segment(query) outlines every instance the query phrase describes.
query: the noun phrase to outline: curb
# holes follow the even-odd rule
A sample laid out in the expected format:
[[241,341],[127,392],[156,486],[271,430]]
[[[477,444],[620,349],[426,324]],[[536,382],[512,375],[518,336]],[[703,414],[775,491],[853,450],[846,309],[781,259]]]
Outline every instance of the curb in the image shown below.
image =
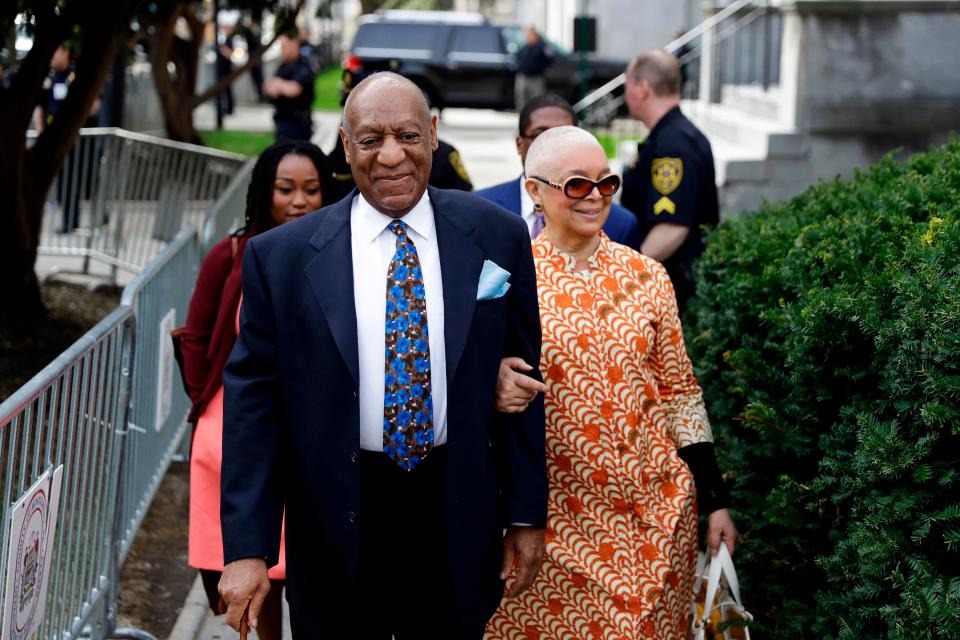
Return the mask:
[[201,580],[198,574],[188,594],[183,606],[169,637],[170,640],[196,640],[199,636],[207,617],[209,607]]

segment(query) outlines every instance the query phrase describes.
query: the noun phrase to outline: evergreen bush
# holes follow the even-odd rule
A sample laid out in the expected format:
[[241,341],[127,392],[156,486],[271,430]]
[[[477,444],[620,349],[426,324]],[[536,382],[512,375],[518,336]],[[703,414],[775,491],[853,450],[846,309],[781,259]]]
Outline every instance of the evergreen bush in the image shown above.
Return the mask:
[[698,293],[684,319],[687,339],[712,419],[721,467],[727,472],[741,536],[737,557],[748,607],[758,616],[754,637],[866,639],[960,638],[960,500],[958,496],[960,443],[960,139],[899,164],[891,156],[848,181],[823,182],[791,200],[722,222],[711,234],[698,266]]

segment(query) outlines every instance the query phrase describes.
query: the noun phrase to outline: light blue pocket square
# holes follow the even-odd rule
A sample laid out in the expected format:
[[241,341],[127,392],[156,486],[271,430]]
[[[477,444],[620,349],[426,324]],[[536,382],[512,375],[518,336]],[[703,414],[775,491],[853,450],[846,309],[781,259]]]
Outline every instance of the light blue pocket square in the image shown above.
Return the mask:
[[508,280],[511,274],[490,260],[485,260],[482,269],[479,280],[476,299],[479,301],[484,300],[496,299],[505,295],[511,286]]

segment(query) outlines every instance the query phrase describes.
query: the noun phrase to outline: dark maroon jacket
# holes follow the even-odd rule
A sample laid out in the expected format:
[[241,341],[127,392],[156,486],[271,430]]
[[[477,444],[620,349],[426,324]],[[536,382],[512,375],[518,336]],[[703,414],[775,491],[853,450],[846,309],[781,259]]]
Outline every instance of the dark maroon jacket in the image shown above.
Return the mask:
[[242,257],[247,238],[236,238],[229,236],[216,244],[203,261],[189,308],[185,331],[180,338],[184,364],[184,375],[192,405],[188,420],[195,424],[203,410],[222,385],[222,372],[236,339],[236,314],[241,295],[241,273]]

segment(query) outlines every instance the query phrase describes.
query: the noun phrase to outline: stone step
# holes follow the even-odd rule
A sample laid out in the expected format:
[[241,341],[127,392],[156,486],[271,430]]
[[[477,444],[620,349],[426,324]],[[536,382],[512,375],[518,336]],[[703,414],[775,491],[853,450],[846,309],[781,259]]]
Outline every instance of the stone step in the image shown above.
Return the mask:
[[780,109],[781,92],[778,85],[772,85],[765,91],[761,85],[722,85],[721,90],[721,102],[729,106],[751,115],[779,123],[781,114]]
[[803,157],[806,152],[804,136],[773,120],[757,116],[728,105],[693,101],[685,101],[682,107],[685,113],[704,133],[712,142],[722,140],[745,148],[752,149],[755,157]]

